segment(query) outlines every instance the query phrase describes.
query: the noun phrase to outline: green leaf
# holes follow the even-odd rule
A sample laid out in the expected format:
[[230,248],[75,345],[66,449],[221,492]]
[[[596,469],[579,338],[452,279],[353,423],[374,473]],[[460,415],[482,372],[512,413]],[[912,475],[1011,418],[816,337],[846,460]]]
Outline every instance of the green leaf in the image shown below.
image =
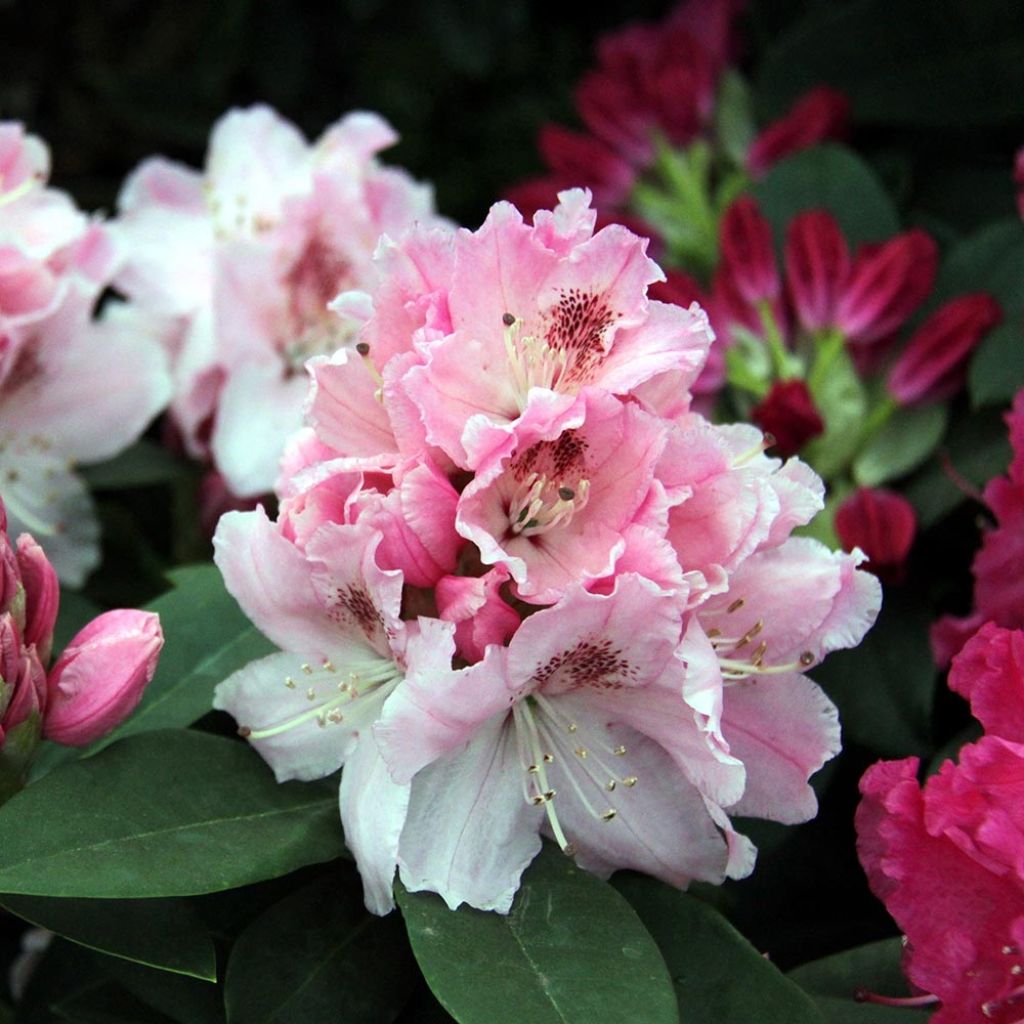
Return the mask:
[[890,588],[886,592],[878,619],[859,647],[832,653],[813,673],[815,679],[838,706],[845,738],[856,741],[875,753],[886,756],[928,755],[930,723],[935,691],[935,669],[928,641],[931,616],[926,608],[912,601],[911,596]]
[[53,647],[54,654],[59,654],[76,633],[95,617],[102,613],[103,608],[77,591],[62,589],[60,595],[59,610],[54,632]]
[[157,671],[134,714],[118,728],[90,748],[89,752],[101,750],[117,739],[155,729],[188,726],[212,709],[213,688],[235,670],[277,649],[252,625],[225,588],[219,571],[213,564],[179,568],[170,574],[175,588],[151,603],[147,608],[160,614],[165,640]]
[[937,522],[968,498],[963,487],[979,488],[994,477],[1005,473],[1012,454],[1001,412],[994,410],[985,410],[970,416],[965,416],[954,423],[940,448],[939,456],[922,469],[902,490],[915,507],[921,526],[927,527]]
[[910,994],[900,968],[902,947],[900,939],[889,939],[859,947],[803,965],[790,972],[788,976],[814,998],[829,1024],[923,1024],[923,1012],[919,1009],[896,1008],[856,1002],[852,996],[859,987],[879,994],[900,997]]
[[840,348],[831,357],[826,371],[818,373],[816,365],[807,382],[817,407],[825,422],[825,432],[807,444],[801,454],[824,478],[831,479],[841,474],[856,453],[868,402],[864,387],[846,350]]
[[752,189],[765,215],[774,227],[777,242],[781,242],[785,227],[796,214],[810,209],[826,209],[836,217],[848,241],[852,246],[889,237],[901,230],[898,215],[884,187],[872,169],[852,151],[838,144],[825,144],[796,154],[775,164]]
[[119,984],[149,1007],[179,1024],[224,1024],[225,1018],[222,995],[216,986],[185,976],[152,969],[124,960],[107,960],[103,966]]
[[395,1018],[411,995],[418,977],[398,915],[379,918],[364,910],[359,883],[334,872],[289,895],[261,915],[237,938],[228,963],[225,991],[228,1021],[240,1024],[282,1024],[342,1020],[349,1024],[382,1024]]
[[81,472],[91,490],[114,490],[159,485],[187,475],[190,471],[188,464],[174,457],[165,447],[146,439],[142,439],[110,460],[82,468]]
[[131,737],[96,756],[62,765],[0,807],[0,831],[5,841],[3,862],[0,866],[0,892],[61,897],[112,898],[148,898],[212,892],[282,875],[306,864],[322,862],[341,855],[342,843],[334,787],[294,783],[278,784],[256,754],[240,742],[197,732],[167,730]]
[[935,303],[965,292],[983,291],[994,295],[1002,307],[1005,321],[1019,320],[1024,313],[1024,289],[1020,286],[1024,277],[1024,223],[1016,218],[999,221],[986,226],[953,247],[941,266],[933,295]]
[[944,403],[898,409],[858,454],[853,464],[854,481],[861,486],[874,487],[905,475],[922,464],[941,442],[948,423],[948,411]]
[[723,74],[719,83],[714,112],[716,136],[723,150],[737,166],[744,167],[748,150],[756,130],[754,122],[749,86],[741,74],[730,69]]
[[72,1024],[172,1024],[172,1019],[154,1010],[127,990],[113,982],[102,981],[53,1005],[53,1012],[59,1020],[68,1021]]
[[216,981],[216,957],[211,937],[189,904],[182,900],[119,900],[57,899],[7,895],[0,897],[0,905],[30,923],[47,929],[88,948],[163,970],[184,974],[208,981]]
[[977,409],[988,405],[1009,403],[1024,384],[1024,330],[1018,320],[998,326],[982,342],[971,362],[968,380],[968,390],[973,408]]
[[808,14],[777,39],[761,64],[757,93],[766,103],[768,116],[779,117],[802,92],[824,83],[843,91],[853,102],[855,118],[859,123],[956,128],[993,124],[1020,117],[1018,97],[1024,93],[1024,37],[1020,30],[1020,6],[1000,0],[976,0],[969,4],[943,4],[928,0],[862,0],[853,3],[811,5]]
[[629,874],[616,877],[615,885],[629,901],[659,945],[673,978],[681,1019],[686,1024],[749,1024],[823,1024],[823,1019],[807,996],[772,965],[717,911],[699,900],[646,877]]
[[461,1024],[619,1024],[625,1020],[672,1024],[679,1021],[672,981],[656,945],[626,901],[609,885],[584,871],[550,845],[545,847],[525,874],[509,915],[484,912],[465,907],[453,912],[433,893],[411,893],[398,886],[396,893],[417,960],[431,990],[447,1011]]

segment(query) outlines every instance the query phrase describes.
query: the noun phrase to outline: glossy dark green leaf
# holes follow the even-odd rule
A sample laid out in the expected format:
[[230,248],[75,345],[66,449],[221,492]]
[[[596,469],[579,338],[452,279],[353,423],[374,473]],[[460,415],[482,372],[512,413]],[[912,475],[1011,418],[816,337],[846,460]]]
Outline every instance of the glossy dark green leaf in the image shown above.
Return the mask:
[[775,164],[753,189],[764,213],[775,229],[777,243],[781,244],[785,227],[796,214],[810,209],[826,209],[835,216],[851,246],[888,237],[900,231],[897,212],[883,185],[873,170],[855,153],[839,144],[825,144],[796,154]]
[[148,1007],[178,1024],[224,1024],[225,1018],[222,992],[215,986],[186,976],[156,970],[123,960],[107,960],[103,965],[112,978]]
[[951,249],[941,268],[935,287],[934,299],[935,303],[965,292],[982,291],[992,293],[1001,304],[1006,321],[1014,321],[1024,314],[1024,289],[1020,286],[1024,277],[1024,223],[1013,217],[988,225],[966,238]]
[[86,947],[153,967],[210,981],[216,980],[216,956],[210,935],[189,904],[182,900],[97,900],[0,895],[0,905],[30,923],[45,928]]
[[696,898],[649,878],[628,874],[615,877],[615,886],[625,896],[660,947],[675,986],[681,1021],[685,1024],[745,1024],[753,1020],[761,1024],[823,1024],[823,1020],[808,997],[765,958],[716,910]]
[[881,995],[902,997],[910,994],[900,969],[901,943],[899,939],[889,939],[859,947],[803,965],[790,972],[788,976],[813,997],[829,1024],[921,1024],[926,1012],[919,1009],[896,1008],[856,1002],[853,997],[857,990],[863,988]]
[[910,473],[927,459],[939,444],[945,432],[948,420],[948,411],[944,404],[898,409],[879,431],[868,442],[853,462],[853,477],[858,486],[875,487]]
[[1004,0],[976,0],[969,4],[943,4],[928,0],[856,0],[850,3],[808,5],[808,14],[775,41],[762,64],[758,82],[758,95],[764,100],[770,116],[780,116],[803,91],[824,83],[840,89],[853,101],[855,119],[860,123],[961,128],[968,125],[989,125],[1020,116],[1018,97],[1024,93],[1024,35],[1020,30],[1020,7]]
[[989,479],[1005,473],[1012,454],[1001,410],[987,409],[955,421],[948,432],[935,457],[907,483],[903,490],[917,511],[920,525],[927,527],[937,522],[968,498],[968,491],[978,491]]
[[619,1024],[624,1021],[643,1021],[647,1024],[675,1024],[679,1019],[671,979],[656,944],[628,903],[610,885],[583,871],[553,847],[546,847],[526,873],[508,916],[462,907],[454,913],[433,893],[409,893],[399,886],[397,895],[416,958],[435,997],[460,1024]]
[[53,1008],[56,1019],[74,1024],[173,1024],[173,1019],[159,1013],[121,986],[109,981],[103,981],[56,1003]]
[[801,455],[826,479],[841,476],[857,451],[864,419],[868,406],[868,398],[863,384],[847,352],[840,349],[828,362],[827,369],[812,373],[808,380],[808,385],[825,423],[825,433],[811,440],[804,448]]
[[149,609],[160,614],[165,641],[156,674],[146,690],[138,708],[129,719],[90,750],[102,749],[117,739],[155,729],[188,726],[212,709],[213,688],[235,670],[274,651],[274,646],[255,629],[224,587],[219,571],[213,564],[181,568],[169,574],[175,587],[150,604]]
[[985,338],[972,359],[968,380],[968,388],[972,406],[976,409],[988,405],[1009,404],[1018,390],[1024,386],[1024,328],[1019,320],[1002,324]]
[[912,600],[912,596],[893,588],[886,591],[878,619],[861,644],[853,649],[834,652],[811,674],[839,708],[844,736],[883,756],[927,755],[929,749],[929,728],[936,684],[936,672],[928,641],[928,629],[933,619],[927,608]]
[[343,878],[339,871],[314,881],[271,907],[241,934],[232,949],[227,970],[225,992],[228,1020],[234,1024],[288,1024],[294,1020],[312,1024],[342,1020],[349,1024],[385,1024],[395,1018],[416,987],[417,973],[398,914],[383,918],[369,914],[363,905],[361,887],[355,878]]
[[0,807],[0,832],[4,837],[4,857],[0,869],[0,892],[61,897],[134,898],[177,896],[217,891],[285,874],[302,866],[340,856],[342,843],[334,784],[278,784],[259,757],[243,743],[202,733],[168,730],[134,736],[91,758],[64,764]]
[[166,448],[152,441],[141,439],[112,459],[83,468],[81,472],[92,490],[124,489],[162,484],[186,475],[190,471],[187,463],[174,457]]

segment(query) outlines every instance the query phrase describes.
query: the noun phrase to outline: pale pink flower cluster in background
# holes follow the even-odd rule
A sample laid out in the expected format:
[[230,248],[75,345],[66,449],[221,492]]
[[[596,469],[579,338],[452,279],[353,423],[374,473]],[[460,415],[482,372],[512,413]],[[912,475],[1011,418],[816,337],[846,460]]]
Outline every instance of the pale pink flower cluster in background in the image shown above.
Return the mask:
[[108,226],[81,213],[66,193],[47,187],[50,157],[45,145],[14,122],[0,122],[0,484],[14,532],[30,529],[65,582],[79,585],[99,561],[98,528],[90,496],[73,466],[101,461],[116,455],[137,438],[170,398],[170,381],[161,340],[162,323],[131,304],[110,300],[95,316],[102,291],[113,281],[121,257]]
[[677,885],[746,875],[753,867],[755,849],[729,822],[734,813],[797,823],[816,813],[809,776],[840,749],[835,707],[804,673],[834,649],[858,643],[881,603],[878,581],[856,567],[860,559],[789,534],[822,508],[822,483],[805,464],[766,457],[764,436],[750,426],[714,426],[690,409],[690,388],[703,366],[713,337],[703,311],[648,300],[647,288],[663,277],[642,240],[617,224],[595,233],[589,194],[576,190],[526,224],[510,204],[498,203],[479,231],[415,228],[377,251],[380,279],[372,294],[346,293],[333,304],[355,343],[310,360],[309,427],[290,442],[277,489],[281,507],[276,523],[261,510],[225,515],[215,535],[216,559],[231,593],[281,652],[251,664],[218,686],[216,698],[282,780],[324,777],[342,767],[341,818],[374,912],[390,910],[395,869],[408,889],[438,891],[449,904],[506,911],[545,834],[592,872],[638,869]]
[[375,273],[372,257],[381,233],[397,234],[416,222],[436,224],[431,187],[414,182],[404,171],[379,165],[374,155],[398,140],[393,130],[377,114],[349,113],[310,145],[295,126],[264,105],[224,114],[212,130],[205,168],[201,172],[159,157],[146,160],[129,178],[120,195],[116,231],[128,255],[115,283],[144,310],[167,319],[174,378],[171,416],[189,456],[211,461],[233,495],[250,498],[271,491],[286,438],[301,426],[306,383],[303,365],[310,355],[338,350],[351,338],[351,328],[327,309],[327,303],[342,290],[371,287]]
[[59,607],[59,585],[55,571],[38,544],[26,533],[18,537],[15,546],[10,543],[4,503],[0,500],[0,790],[21,775],[42,736],[62,744],[76,746],[88,744],[111,730],[133,710],[155,671],[163,638],[157,614],[127,609],[103,613],[78,632],[51,666],[53,633]]

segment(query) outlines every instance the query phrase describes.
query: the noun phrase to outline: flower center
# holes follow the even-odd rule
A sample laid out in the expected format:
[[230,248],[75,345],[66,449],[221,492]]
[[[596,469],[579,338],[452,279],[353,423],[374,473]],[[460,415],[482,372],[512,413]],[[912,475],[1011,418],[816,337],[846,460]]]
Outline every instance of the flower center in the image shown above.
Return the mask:
[[504,333],[504,344],[515,389],[517,406],[521,413],[526,407],[528,395],[531,388],[539,387],[555,391],[566,390],[559,386],[565,383],[566,371],[569,364],[569,353],[566,349],[553,347],[546,339],[521,333],[525,322],[506,312],[503,317]]
[[380,706],[403,677],[400,668],[392,661],[384,659],[369,659],[365,662],[349,664],[347,671],[340,670],[326,657],[318,667],[305,662],[298,677],[284,676],[283,685],[290,690],[305,689],[305,695],[311,706],[306,710],[277,724],[256,729],[244,724],[237,729],[239,735],[250,740],[267,739],[313,721],[321,728],[344,724],[349,731],[356,732],[371,725],[379,715]]
[[553,836],[565,854],[572,857],[577,850],[567,837],[559,817],[556,800],[557,792],[550,781],[559,772],[589,815],[604,822],[610,822],[618,816],[618,809],[608,805],[609,794],[634,788],[638,781],[637,776],[623,771],[627,748],[622,745],[611,746],[594,733],[586,734],[557,707],[557,703],[538,692],[513,705],[512,712],[520,758],[525,770],[523,785],[524,798],[529,804],[544,807]]
[[531,472],[520,484],[511,501],[508,512],[509,528],[512,534],[529,537],[545,533],[570,521],[575,513],[586,506],[589,494],[589,480],[580,478],[573,487],[554,483],[545,473]]
[[[770,646],[768,640],[759,638],[766,627],[764,619],[758,619],[740,635],[725,635],[722,630],[716,627],[708,629],[706,633],[718,657],[724,685],[733,685],[754,676],[767,676],[807,671],[815,662],[815,655],[810,651],[803,651],[795,661],[776,664],[764,664]],[[731,602],[725,610],[725,614],[731,615],[741,610],[746,601],[741,597]]]

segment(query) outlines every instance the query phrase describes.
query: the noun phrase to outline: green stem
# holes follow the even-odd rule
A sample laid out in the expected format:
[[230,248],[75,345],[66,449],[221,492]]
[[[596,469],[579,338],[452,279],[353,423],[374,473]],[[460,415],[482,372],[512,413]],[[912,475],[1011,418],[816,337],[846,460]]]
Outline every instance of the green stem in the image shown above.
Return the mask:
[[869,413],[861,429],[860,438],[858,447],[862,449],[885,425],[899,406],[890,394],[886,393],[875,407]]

